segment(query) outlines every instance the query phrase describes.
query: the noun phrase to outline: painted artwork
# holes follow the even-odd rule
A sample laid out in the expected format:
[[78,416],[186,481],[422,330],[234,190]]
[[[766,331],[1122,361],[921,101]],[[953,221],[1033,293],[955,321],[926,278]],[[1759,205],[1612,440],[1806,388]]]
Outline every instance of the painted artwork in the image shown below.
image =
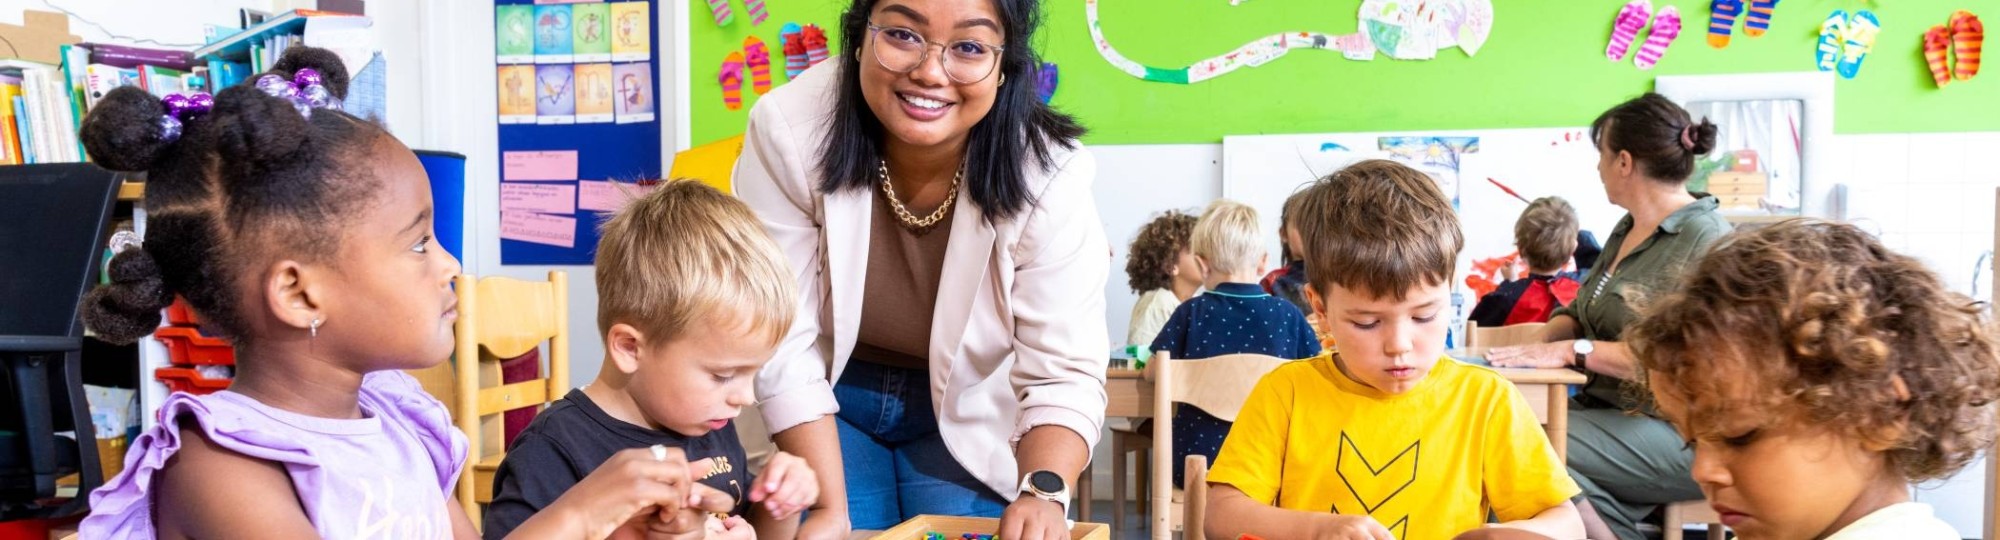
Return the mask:
[[553,63],[566,63],[571,61],[574,50],[571,5],[539,5],[534,7],[534,50],[538,62]]
[[612,65],[607,63],[581,64],[575,66],[574,70],[576,82],[576,123],[608,123],[614,121],[614,94]]
[[536,111],[539,124],[563,124],[574,123],[574,116],[576,112],[576,98],[573,66],[568,65],[536,65]]
[[615,96],[614,109],[617,123],[633,123],[654,121],[656,112],[656,91],[654,87],[650,63],[615,64],[613,73]]
[[1395,59],[1424,60],[1435,58],[1438,51],[1453,48],[1461,49],[1469,56],[1475,55],[1490,34],[1494,15],[1491,0],[1364,0],[1359,7],[1357,32],[1347,34],[1331,34],[1316,32],[1292,32],[1268,35],[1245,44],[1227,53],[1198,61],[1186,67],[1170,68],[1145,65],[1124,56],[1104,37],[1096,0],[1084,0],[1087,22],[1095,47],[1106,61],[1127,74],[1149,81],[1185,84],[1199,83],[1245,67],[1257,67],[1284,56],[1294,49],[1316,49],[1340,52],[1347,60],[1370,61],[1379,52]]
[[614,61],[645,61],[650,59],[651,41],[651,20],[648,3],[643,2],[620,2],[610,4],[611,32],[611,48]]
[[1447,196],[1451,197],[1454,208],[1460,207],[1461,171],[1462,155],[1479,152],[1479,139],[1475,137],[1402,136],[1378,138],[1379,149],[1402,161],[1437,178],[1441,188]]
[[609,62],[612,49],[611,20],[610,5],[601,3],[577,4],[572,6],[573,48],[576,62]]
[[534,20],[533,5],[503,5],[496,7],[496,57],[500,63],[531,63],[534,52]]
[[498,98],[499,124],[535,123],[537,112],[535,93],[535,67],[526,65],[498,66],[497,88],[499,92]]

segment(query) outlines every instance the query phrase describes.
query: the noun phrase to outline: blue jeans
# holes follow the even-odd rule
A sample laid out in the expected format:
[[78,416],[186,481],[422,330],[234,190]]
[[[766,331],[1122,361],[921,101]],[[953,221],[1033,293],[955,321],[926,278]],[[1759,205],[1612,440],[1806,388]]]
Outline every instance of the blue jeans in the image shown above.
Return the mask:
[[994,492],[956,461],[942,439],[933,407],[927,371],[884,366],[856,360],[850,362],[833,390],[841,411],[836,416],[844,467],[850,518],[856,530],[886,530],[914,516],[925,514],[977,517],[999,517],[1009,501]]

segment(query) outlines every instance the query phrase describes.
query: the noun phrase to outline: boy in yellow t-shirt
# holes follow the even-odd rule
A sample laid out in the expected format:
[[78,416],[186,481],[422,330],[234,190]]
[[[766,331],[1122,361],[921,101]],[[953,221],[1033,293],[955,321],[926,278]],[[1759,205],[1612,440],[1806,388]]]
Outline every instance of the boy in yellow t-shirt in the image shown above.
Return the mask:
[[1246,533],[1266,538],[1442,540],[1486,525],[1489,512],[1505,527],[1525,529],[1556,538],[1583,538],[1581,517],[1569,499],[1579,493],[1524,400],[1510,383],[1493,371],[1443,358],[1451,275],[1464,240],[1453,209],[1430,177],[1392,161],[1360,162],[1316,182],[1303,195],[1294,219],[1303,240],[1309,283],[1305,296],[1339,346],[1336,351],[1278,368],[1263,378],[1245,403],[1210,475],[1206,535],[1232,539]]

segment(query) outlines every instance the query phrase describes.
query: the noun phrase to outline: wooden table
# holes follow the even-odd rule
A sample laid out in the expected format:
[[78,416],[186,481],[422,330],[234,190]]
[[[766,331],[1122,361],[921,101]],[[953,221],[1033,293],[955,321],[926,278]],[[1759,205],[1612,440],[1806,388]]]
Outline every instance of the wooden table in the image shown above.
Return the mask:
[[[1515,385],[1528,401],[1538,421],[1543,424],[1558,456],[1566,459],[1567,413],[1570,386],[1583,384],[1588,379],[1581,373],[1566,369],[1537,369],[1495,368],[1493,369]],[[1107,417],[1140,418],[1152,418],[1153,384],[1144,379],[1142,371],[1130,369],[1107,369],[1106,389],[1108,396]]]

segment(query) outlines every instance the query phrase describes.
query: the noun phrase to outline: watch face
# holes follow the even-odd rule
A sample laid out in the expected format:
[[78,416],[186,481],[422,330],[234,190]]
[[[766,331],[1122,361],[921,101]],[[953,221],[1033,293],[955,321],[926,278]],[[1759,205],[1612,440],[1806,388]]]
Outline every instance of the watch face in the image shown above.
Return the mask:
[[1053,472],[1045,471],[1036,471],[1030,475],[1029,480],[1030,484],[1037,490],[1046,493],[1053,493],[1061,491],[1064,489],[1063,481],[1061,477]]

